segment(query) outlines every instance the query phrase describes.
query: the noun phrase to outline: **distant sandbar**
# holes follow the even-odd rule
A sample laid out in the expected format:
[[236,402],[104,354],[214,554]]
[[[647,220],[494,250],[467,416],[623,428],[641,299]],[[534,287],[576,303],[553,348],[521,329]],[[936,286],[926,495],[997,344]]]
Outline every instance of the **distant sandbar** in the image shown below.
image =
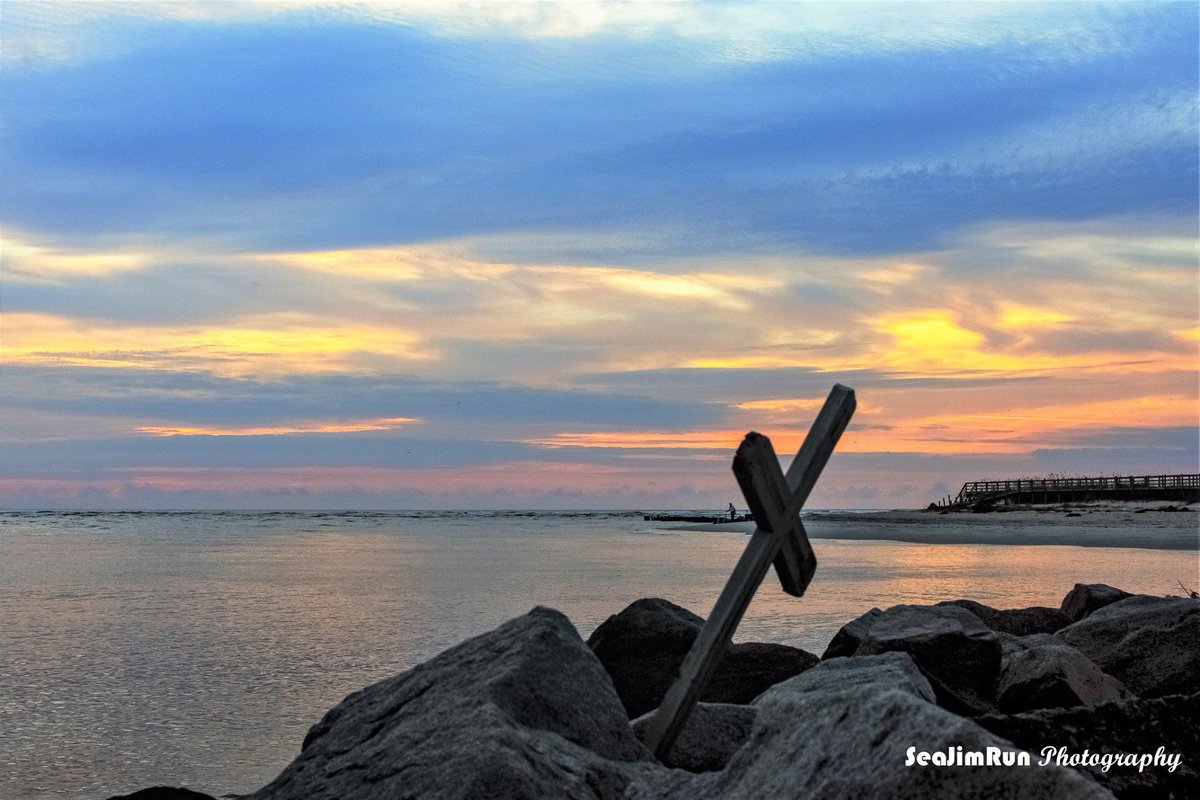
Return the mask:
[[[983,514],[964,512],[940,513],[936,511],[820,511],[805,515],[804,522],[808,535],[814,539],[881,540],[928,544],[1053,545],[1174,550],[1200,550],[1200,512],[1191,507],[1176,511],[1161,510],[1169,503],[1095,503],[1068,506],[1037,506]],[[719,528],[704,524],[670,526],[678,530],[713,530],[753,532],[754,522],[722,524]]]

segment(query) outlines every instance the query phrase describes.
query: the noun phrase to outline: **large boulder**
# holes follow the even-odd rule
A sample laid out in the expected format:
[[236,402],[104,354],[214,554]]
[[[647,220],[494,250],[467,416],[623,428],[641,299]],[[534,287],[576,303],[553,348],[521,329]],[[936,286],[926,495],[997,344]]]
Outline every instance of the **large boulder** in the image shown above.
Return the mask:
[[[723,769],[731,757],[745,742],[749,736],[757,710],[755,706],[701,702],[695,705],[665,761],[671,766],[694,772],[708,772]],[[655,712],[651,712],[633,721],[632,726],[636,737],[642,740]]]
[[946,601],[937,605],[953,605],[964,608],[976,616],[989,628],[995,631],[1020,636],[1025,636],[1040,633],[1052,633],[1074,621],[1059,609],[1038,606],[1015,609],[998,609],[967,599]]
[[[698,703],[672,749],[667,763],[696,773],[723,769],[731,757],[749,737],[758,706],[781,694],[790,695],[888,688],[908,692],[928,702],[935,702],[934,690],[907,653],[892,652],[879,655],[854,658],[836,658],[821,662],[812,668],[769,688],[749,706],[739,705]],[[648,714],[633,722],[635,732],[641,737],[654,714]]]
[[[1151,699],[1132,698],[1091,708],[1083,707],[1046,709],[1011,715],[985,715],[974,720],[992,732],[1034,752],[1037,764],[1046,757],[1053,765],[1087,752],[1100,757],[1126,755],[1150,759],[1147,765],[1110,764],[1106,770],[1102,760],[1079,766],[1124,800],[1150,799],[1177,800],[1200,797],[1200,761],[1193,755],[1200,752],[1200,694]],[[1180,760],[1173,771],[1167,760],[1173,756]]]
[[855,654],[862,643],[866,640],[868,632],[872,626],[884,613],[880,608],[873,608],[842,626],[828,644],[822,656],[822,660],[848,656]]
[[348,800],[395,797],[448,798],[619,798],[636,775],[655,762],[629,729],[628,719],[608,677],[566,617],[552,609],[538,609],[459,645],[410,670],[349,695],[309,731],[298,757],[271,783],[251,796],[254,800]]
[[[664,599],[652,598],[638,600],[600,625],[588,639],[588,644],[608,673],[629,716],[635,718],[657,708],[674,680],[704,621],[701,617]],[[701,695],[702,702],[745,704],[773,684],[797,674],[817,663],[818,657],[801,649],[777,644],[744,643],[731,646]]]
[[995,710],[995,698],[1001,663],[1001,646],[999,637],[971,612],[956,606],[932,606],[898,605],[881,612],[876,609],[848,624],[832,640],[822,658],[870,655],[894,651],[908,653],[935,690],[938,704],[955,713],[976,714]]
[[1081,620],[1097,610],[1133,595],[1124,591],[1106,584],[1081,584],[1077,583],[1073,588],[1064,598],[1060,606],[1061,610],[1072,622]]
[[1189,694],[1200,691],[1200,600],[1186,597],[1155,597],[1136,595],[1106,606],[1056,633],[1055,637],[1084,653],[1104,671],[1122,681],[1128,689],[1143,697],[1155,697],[1170,694]]
[[755,706],[770,702],[773,697],[783,695],[796,696],[808,693],[852,692],[857,690],[872,691],[891,689],[907,692],[927,702],[936,702],[935,692],[910,655],[902,652],[889,652],[883,654],[853,658],[835,658],[823,661],[812,669],[770,688],[754,701]]
[[630,796],[642,800],[652,797],[694,800],[757,798],[844,800],[899,798],[953,800],[972,798],[1111,798],[1111,794],[1087,777],[1063,767],[1029,769],[1000,766],[949,767],[919,763],[919,753],[990,753],[1001,762],[1032,758],[972,722],[922,699],[930,688],[906,654],[891,654],[829,661],[770,690],[757,701],[758,711],[749,742],[736,753],[722,772],[700,776],[686,784],[675,784],[650,795],[637,786]]
[[1108,675],[1082,653],[1047,634],[1038,634],[1003,642],[1002,669],[997,691],[998,706],[1003,712],[1014,713],[1042,708],[1084,706],[1094,707],[1103,703],[1124,699],[1128,694],[1120,681]]

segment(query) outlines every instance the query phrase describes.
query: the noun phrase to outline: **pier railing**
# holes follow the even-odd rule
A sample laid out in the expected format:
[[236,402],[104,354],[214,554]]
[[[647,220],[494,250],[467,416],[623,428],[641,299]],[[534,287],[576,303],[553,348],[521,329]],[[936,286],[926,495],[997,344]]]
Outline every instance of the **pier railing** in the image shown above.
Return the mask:
[[1200,490],[1200,474],[1174,474],[1170,475],[1053,478],[1040,478],[993,481],[976,481],[964,483],[955,502],[966,503],[989,497],[1001,497],[1009,495],[1060,495],[1064,493],[1087,493],[1120,494],[1124,492],[1184,490]]

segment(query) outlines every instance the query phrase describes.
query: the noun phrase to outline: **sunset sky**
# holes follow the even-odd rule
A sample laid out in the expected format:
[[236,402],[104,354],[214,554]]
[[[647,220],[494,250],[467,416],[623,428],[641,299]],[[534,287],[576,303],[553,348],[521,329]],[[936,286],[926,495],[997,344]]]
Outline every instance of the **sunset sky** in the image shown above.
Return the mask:
[[971,479],[1198,471],[1200,280],[1198,276],[1198,11],[1195,2],[1114,4],[496,3],[73,3],[5,1],[0,9],[0,508],[715,508],[743,504],[729,465],[742,434],[755,428],[792,453],[834,382],[856,389],[859,409],[809,503],[813,507],[920,507]]

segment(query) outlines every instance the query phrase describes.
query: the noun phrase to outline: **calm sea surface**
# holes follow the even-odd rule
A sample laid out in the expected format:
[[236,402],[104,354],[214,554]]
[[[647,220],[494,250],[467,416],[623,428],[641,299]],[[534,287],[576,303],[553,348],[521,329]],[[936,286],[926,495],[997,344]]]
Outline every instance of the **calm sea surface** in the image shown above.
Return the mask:
[[[604,619],[639,597],[662,596],[706,616],[748,538],[729,530],[665,531],[633,513],[428,512],[424,513],[0,513],[0,799],[99,798],[156,784],[184,785],[215,794],[252,791],[270,780],[294,757],[309,726],[350,691],[418,663],[468,636],[482,633],[540,603],[566,612],[585,638]],[[1056,605],[1075,582],[1107,582],[1135,592],[1170,594],[1178,580],[1196,583],[1196,552],[1053,546],[947,545],[817,539],[818,573],[804,599],[785,596],[770,574],[738,632],[738,640],[778,641],[820,653],[840,626],[873,606],[969,597],[994,606]]]

